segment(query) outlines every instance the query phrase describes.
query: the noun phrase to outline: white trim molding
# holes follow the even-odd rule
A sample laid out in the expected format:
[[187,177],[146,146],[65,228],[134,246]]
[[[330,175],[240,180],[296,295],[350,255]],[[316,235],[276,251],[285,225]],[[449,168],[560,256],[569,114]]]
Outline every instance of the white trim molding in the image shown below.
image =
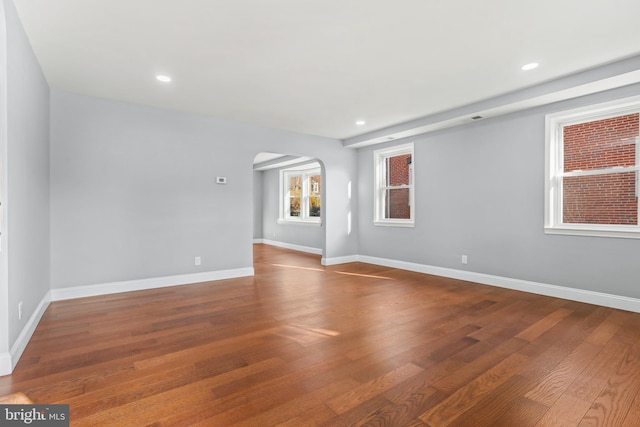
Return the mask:
[[11,354],[9,353],[0,353],[0,377],[3,376],[11,374],[13,370]]
[[53,289],[48,292],[40,303],[16,340],[9,353],[0,353],[0,376],[8,375],[12,373],[50,302],[133,291],[184,285],[235,278],[254,276],[254,267],[242,268],[171,276],[92,285]]
[[[602,176],[615,177],[621,174],[635,174],[636,197],[638,193],[637,187],[640,174],[640,160],[637,155],[640,151],[640,138],[636,136],[634,142],[626,142],[631,150],[635,143],[635,165],[618,166],[616,158],[606,165],[594,167],[572,165],[572,170],[565,170],[565,150],[564,131],[566,127],[629,115],[637,115],[640,111],[640,96],[630,97],[549,114],[545,115],[545,171],[544,230],[546,234],[556,234],[618,238],[640,239],[640,225],[637,220],[637,215],[640,211],[640,205],[635,201],[636,224],[593,223],[593,219],[604,222],[608,220],[607,212],[588,221],[580,222],[575,217],[573,222],[564,222],[565,210],[564,196],[566,179]],[[616,183],[615,188],[624,188],[624,183]],[[630,203],[634,196],[630,195],[625,203]],[[627,132],[618,129],[615,136],[620,138],[619,132]],[[607,184],[602,192],[607,192]],[[586,170],[576,168],[586,167]]]
[[[359,255],[330,258],[322,258],[322,265],[328,266],[353,262],[360,262],[472,282],[482,284],[565,299],[640,313],[640,299],[572,288],[481,273],[453,269],[390,259]],[[202,282],[251,276],[255,273],[252,267],[154,278],[49,290],[26,324],[9,353],[0,353],[0,376],[9,375],[15,367],[51,301],[56,301],[124,292],[192,284]],[[254,242],[278,246],[282,243],[263,239],[255,239]],[[288,246],[301,247],[295,245],[283,244]]]
[[[380,149],[373,151],[374,188],[373,201],[374,201],[373,224],[377,226],[404,227],[414,227],[416,215],[415,210],[415,157],[414,142],[404,144]],[[388,210],[390,202],[388,198],[389,191],[400,190],[408,190],[409,218],[391,218]],[[390,158],[409,155],[407,160],[408,170],[408,183],[404,184],[392,184],[389,176],[391,167],[390,162]]]
[[266,239],[254,239],[254,243],[259,243],[297,251],[319,255],[323,255],[323,250],[320,248],[316,248],[304,246],[282,242]]
[[321,265],[328,266],[354,262],[360,262],[387,267],[450,278],[520,291],[597,305],[634,312],[640,312],[640,299],[599,292],[524,280],[468,271],[415,263],[397,260],[360,255],[352,255],[342,257],[322,258]]
[[188,274],[136,280],[64,288],[51,289],[51,301],[57,301],[110,294],[175,286],[187,285],[197,283],[250,276],[254,276],[254,270],[253,267],[243,268]]
[[[320,213],[322,213],[322,198],[320,190],[323,180],[320,164],[316,162],[306,165],[293,167],[281,170],[279,171],[280,183],[279,200],[280,202],[278,224],[303,224],[310,225],[314,223],[320,225],[322,221],[322,216],[311,216],[310,205],[310,201],[312,197],[319,199],[320,207]],[[291,196],[290,179],[293,177],[300,177],[300,196]],[[291,209],[290,198],[295,197],[300,199],[300,209],[299,216],[291,216],[290,207]],[[312,191],[310,179],[315,176],[320,176],[320,182],[318,182],[315,191]]]
[[360,257],[357,255],[352,255],[350,256],[337,257],[327,258],[322,257],[321,263],[322,265],[327,266],[356,262],[360,261]]
[[318,220],[303,220],[289,219],[285,219],[279,218],[276,222],[280,225],[290,225],[301,226],[320,227],[322,226],[322,222]]
[[[254,239],[253,244],[265,244],[282,248],[319,255],[323,255],[323,250],[319,248],[315,248],[303,246],[265,239]],[[322,257],[321,261],[321,265],[328,266],[359,261],[359,255],[351,255],[348,256],[328,258]]]
[[8,375],[12,373],[30,340],[40,320],[44,314],[51,301],[51,292],[49,291],[41,301],[25,325],[15,342],[11,348],[9,353],[0,354],[0,376]]
[[462,280],[493,286],[575,301],[635,312],[640,312],[640,299],[598,292],[517,279],[474,272],[453,269],[422,264],[367,256],[357,256],[360,262],[417,272]]

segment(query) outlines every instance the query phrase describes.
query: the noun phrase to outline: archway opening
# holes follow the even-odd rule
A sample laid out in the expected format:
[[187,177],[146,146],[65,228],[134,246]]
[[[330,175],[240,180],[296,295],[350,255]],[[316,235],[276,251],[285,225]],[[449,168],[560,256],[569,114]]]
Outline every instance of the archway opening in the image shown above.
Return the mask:
[[326,240],[325,213],[325,169],[322,161],[316,158],[290,154],[263,152],[256,155],[253,162],[253,242],[271,245],[322,256],[325,250]]

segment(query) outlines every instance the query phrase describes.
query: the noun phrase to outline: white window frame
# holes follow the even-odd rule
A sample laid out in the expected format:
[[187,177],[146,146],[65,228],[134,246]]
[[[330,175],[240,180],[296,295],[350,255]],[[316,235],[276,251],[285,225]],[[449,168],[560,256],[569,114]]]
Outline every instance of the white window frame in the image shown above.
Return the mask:
[[[402,145],[376,150],[373,152],[374,162],[374,225],[378,226],[415,227],[415,166],[414,143],[408,143]],[[390,218],[385,218],[384,210],[385,208],[385,192],[389,189],[399,189],[408,187],[409,191],[410,219]],[[391,187],[386,185],[386,176],[387,172],[386,161],[388,158],[406,154],[410,154],[412,160],[409,169],[409,185],[395,186]]]
[[[638,190],[638,175],[640,175],[640,138],[636,138],[636,165],[632,167],[618,167],[580,171],[564,172],[564,163],[563,130],[565,126],[611,118],[640,112],[640,96],[623,99],[546,115],[545,174],[545,222],[544,229],[546,234],[556,234],[624,238],[640,238],[640,225],[592,224],[585,224],[563,223],[563,178],[577,176],[591,176],[601,174],[607,174],[636,172],[636,194]],[[639,212],[640,219],[640,206],[638,206]]]
[[[324,205],[322,194],[320,196],[321,211],[320,212],[321,216],[317,217],[313,217],[309,215],[309,176],[321,175],[321,186],[323,180],[321,168],[317,167],[312,169],[303,169],[295,168],[285,169],[280,171],[280,213],[278,221],[279,224],[297,224],[317,226],[321,225]],[[302,187],[301,204],[301,209],[300,216],[290,216],[290,207],[289,178],[293,176],[301,176]]]

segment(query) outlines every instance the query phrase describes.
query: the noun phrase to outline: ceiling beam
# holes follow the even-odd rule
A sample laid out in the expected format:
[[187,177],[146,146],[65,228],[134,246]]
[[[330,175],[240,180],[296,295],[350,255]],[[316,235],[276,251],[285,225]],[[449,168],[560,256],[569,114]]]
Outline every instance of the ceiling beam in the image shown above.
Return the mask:
[[474,103],[461,107],[356,136],[342,141],[345,147],[358,148],[404,138],[470,123],[475,121],[511,113],[535,107],[634,84],[640,82],[640,55],[600,67],[595,68],[540,84],[524,89]]

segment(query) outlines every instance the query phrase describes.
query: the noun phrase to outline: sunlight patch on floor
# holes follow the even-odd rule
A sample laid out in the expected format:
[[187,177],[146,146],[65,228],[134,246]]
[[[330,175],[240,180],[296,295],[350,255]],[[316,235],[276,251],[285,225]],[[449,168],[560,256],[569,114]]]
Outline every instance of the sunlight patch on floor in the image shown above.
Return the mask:
[[382,276],[370,275],[358,273],[354,273],[338,271],[335,271],[335,273],[352,276],[357,276],[370,278],[383,279],[388,280],[392,280],[392,278]]

